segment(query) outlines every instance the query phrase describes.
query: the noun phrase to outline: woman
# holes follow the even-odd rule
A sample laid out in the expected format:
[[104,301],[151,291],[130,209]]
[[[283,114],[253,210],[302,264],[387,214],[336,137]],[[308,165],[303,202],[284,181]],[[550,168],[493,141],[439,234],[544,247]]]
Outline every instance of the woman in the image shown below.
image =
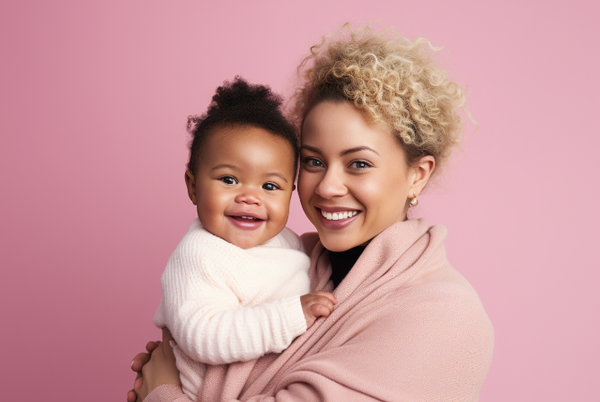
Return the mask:
[[[459,140],[461,121],[457,111],[465,104],[462,90],[433,65],[422,39],[412,42],[389,33],[377,35],[368,28],[342,31],[348,38],[333,37],[314,47],[303,65],[306,81],[296,96],[296,115],[301,126],[301,161],[298,189],[303,209],[319,233],[303,235],[306,250],[311,250],[311,288],[332,291],[339,302],[329,318],[319,320],[280,355],[271,354],[254,361],[209,368],[200,400],[272,400],[283,401],[396,400],[409,401],[432,400],[476,401],[491,360],[494,332],[474,289],[447,262],[443,242],[447,232],[443,226],[429,227],[425,220],[406,220],[409,207],[417,204],[419,194]],[[140,401],[184,401],[169,342],[148,344],[152,359],[140,353],[131,365],[135,372],[142,370],[134,386]],[[131,391],[128,400],[137,399]]]

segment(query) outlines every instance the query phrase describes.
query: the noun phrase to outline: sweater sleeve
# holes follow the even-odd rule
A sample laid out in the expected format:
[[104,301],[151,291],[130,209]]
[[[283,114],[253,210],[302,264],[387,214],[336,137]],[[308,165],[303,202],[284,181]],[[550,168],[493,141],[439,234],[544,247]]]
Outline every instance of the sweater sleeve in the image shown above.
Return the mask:
[[171,257],[161,280],[163,295],[161,306],[164,313],[162,319],[155,318],[155,323],[169,328],[179,347],[194,360],[209,364],[220,364],[251,360],[272,352],[281,352],[299,335],[306,331],[306,324],[299,296],[291,296],[249,307],[243,307],[235,293],[227,285],[227,279],[215,273],[193,246],[195,242],[189,239],[184,238]]

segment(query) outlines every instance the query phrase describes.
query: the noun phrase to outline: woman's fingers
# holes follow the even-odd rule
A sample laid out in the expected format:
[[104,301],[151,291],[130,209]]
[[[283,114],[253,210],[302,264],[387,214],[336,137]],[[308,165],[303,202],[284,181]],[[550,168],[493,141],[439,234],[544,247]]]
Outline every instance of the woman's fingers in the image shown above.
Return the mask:
[[150,358],[150,354],[148,353],[139,353],[139,354],[135,356],[131,363],[131,369],[136,372],[141,372],[143,366],[148,362]]
[[136,393],[132,390],[130,390],[127,395],[127,402],[136,402],[137,398],[137,397]]
[[142,374],[138,372],[134,381],[134,387],[132,390],[128,391],[127,397],[127,401],[130,402],[136,402],[138,398],[137,397],[137,393],[136,393],[141,387],[143,383],[143,379]]
[[140,353],[134,357],[131,363],[131,369],[136,372],[141,372],[143,366],[150,360],[150,356],[153,351],[160,345],[161,341],[151,341],[146,344],[146,349],[148,353]]
[[155,349],[160,345],[160,341],[149,341],[146,346],[146,348],[147,352],[151,354],[154,349]]
[[133,390],[128,391],[127,396],[127,402],[134,402],[138,401],[138,394],[142,388],[144,384],[142,373],[143,369],[150,360],[153,351],[159,347],[161,343],[160,341],[151,341],[146,344],[147,353],[140,353],[134,357],[131,363],[131,369],[137,373],[136,378],[134,384]]
[[138,376],[134,382],[134,391],[139,391],[141,388],[143,384],[143,377],[140,375],[138,375]]

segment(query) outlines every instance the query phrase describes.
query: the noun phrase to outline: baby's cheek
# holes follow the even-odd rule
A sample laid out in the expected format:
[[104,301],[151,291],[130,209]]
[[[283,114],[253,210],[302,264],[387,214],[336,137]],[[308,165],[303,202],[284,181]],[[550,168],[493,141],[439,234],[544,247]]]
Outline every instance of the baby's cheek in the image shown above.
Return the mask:
[[283,201],[275,203],[272,207],[271,215],[272,221],[276,229],[274,230],[282,230],[285,226],[288,217],[289,211],[289,202],[284,200]]

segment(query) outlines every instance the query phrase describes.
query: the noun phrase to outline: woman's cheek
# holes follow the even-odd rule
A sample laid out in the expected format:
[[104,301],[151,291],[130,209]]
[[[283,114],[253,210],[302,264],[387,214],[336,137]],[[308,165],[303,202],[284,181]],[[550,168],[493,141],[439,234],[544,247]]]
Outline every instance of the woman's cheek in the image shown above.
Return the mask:
[[301,172],[299,176],[298,185],[298,195],[302,205],[304,209],[308,208],[308,203],[311,197],[314,193],[314,189],[316,188],[315,179],[314,175],[310,175],[309,173],[303,173]]

